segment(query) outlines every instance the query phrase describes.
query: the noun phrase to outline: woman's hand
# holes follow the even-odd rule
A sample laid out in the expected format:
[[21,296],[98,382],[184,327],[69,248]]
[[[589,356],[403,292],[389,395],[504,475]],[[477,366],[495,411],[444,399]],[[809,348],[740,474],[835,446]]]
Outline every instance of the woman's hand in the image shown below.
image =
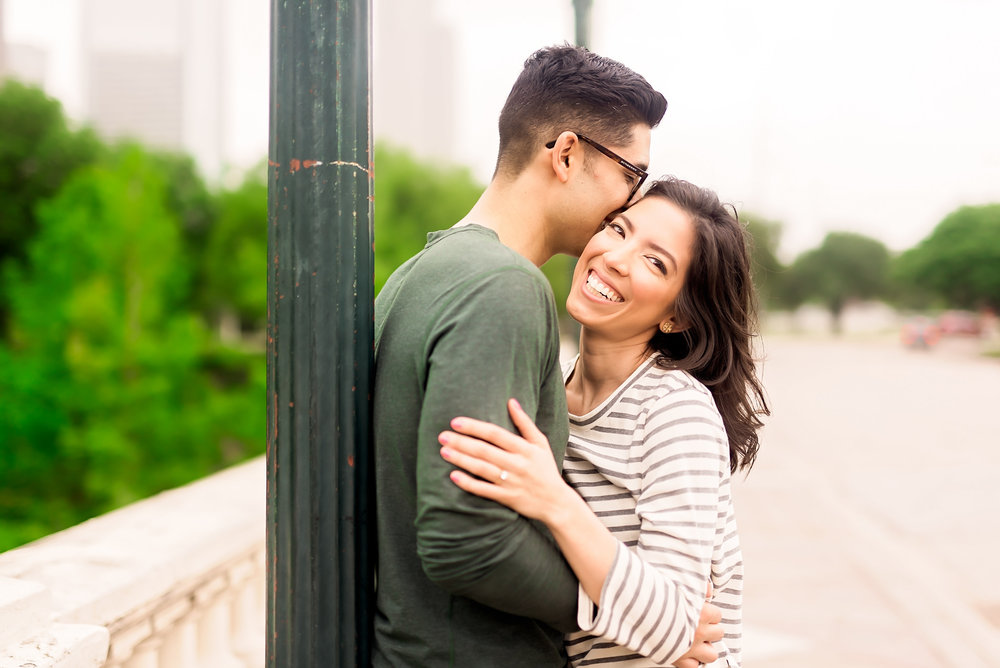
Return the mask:
[[722,640],[724,636],[724,631],[721,625],[721,609],[711,603],[713,596],[713,584],[708,582],[706,601],[701,613],[692,648],[674,663],[675,668],[697,668],[714,662],[718,659],[718,654],[712,643]]
[[510,399],[507,408],[522,437],[494,424],[464,417],[454,418],[451,423],[452,430],[440,433],[441,456],[461,469],[451,472],[451,480],[463,490],[498,502],[527,517],[540,520],[547,524],[555,519],[558,509],[564,506],[567,493],[577,495],[563,480],[553,457],[547,438],[538,429],[516,400]]
[[542,521],[549,529],[587,594],[594,601],[600,601],[602,587],[616,555],[618,542],[593,513],[581,496],[564,481],[546,439],[516,401],[511,399],[507,406],[514,424],[523,436],[518,436],[499,426],[468,418],[456,418],[451,425],[454,431],[441,432],[442,457],[462,469],[451,472],[451,479],[463,490],[508,506],[523,516]]

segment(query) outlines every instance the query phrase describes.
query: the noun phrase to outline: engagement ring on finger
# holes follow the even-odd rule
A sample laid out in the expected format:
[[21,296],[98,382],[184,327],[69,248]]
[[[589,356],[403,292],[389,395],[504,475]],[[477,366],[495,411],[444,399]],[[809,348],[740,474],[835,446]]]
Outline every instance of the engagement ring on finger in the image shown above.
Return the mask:
[[505,481],[507,480],[509,476],[509,472],[506,470],[502,469],[499,476],[499,480],[501,481]]

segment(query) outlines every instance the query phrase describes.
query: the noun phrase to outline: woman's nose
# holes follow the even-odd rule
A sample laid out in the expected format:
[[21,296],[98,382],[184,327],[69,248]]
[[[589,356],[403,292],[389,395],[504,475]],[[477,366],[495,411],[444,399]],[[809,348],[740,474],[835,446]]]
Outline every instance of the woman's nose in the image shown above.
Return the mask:
[[607,266],[611,269],[622,275],[628,275],[629,271],[628,261],[628,257],[626,253],[619,251],[613,251],[605,254],[605,261]]

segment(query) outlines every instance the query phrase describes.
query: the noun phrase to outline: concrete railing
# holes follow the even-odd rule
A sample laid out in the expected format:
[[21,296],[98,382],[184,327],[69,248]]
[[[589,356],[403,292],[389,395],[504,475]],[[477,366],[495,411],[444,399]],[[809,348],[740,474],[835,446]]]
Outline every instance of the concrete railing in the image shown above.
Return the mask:
[[263,456],[191,484],[136,503],[0,555],[0,668],[256,668],[264,665],[265,591],[265,465]]

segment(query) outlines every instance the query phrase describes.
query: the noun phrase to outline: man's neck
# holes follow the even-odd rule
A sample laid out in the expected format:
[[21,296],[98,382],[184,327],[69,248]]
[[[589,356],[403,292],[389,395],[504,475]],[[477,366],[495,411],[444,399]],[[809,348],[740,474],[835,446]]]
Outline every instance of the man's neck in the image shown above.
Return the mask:
[[554,252],[547,238],[542,206],[531,189],[519,180],[511,182],[499,182],[494,180],[487,188],[472,209],[458,224],[476,224],[494,230],[502,243],[526,258],[537,266],[541,266],[553,256]]

